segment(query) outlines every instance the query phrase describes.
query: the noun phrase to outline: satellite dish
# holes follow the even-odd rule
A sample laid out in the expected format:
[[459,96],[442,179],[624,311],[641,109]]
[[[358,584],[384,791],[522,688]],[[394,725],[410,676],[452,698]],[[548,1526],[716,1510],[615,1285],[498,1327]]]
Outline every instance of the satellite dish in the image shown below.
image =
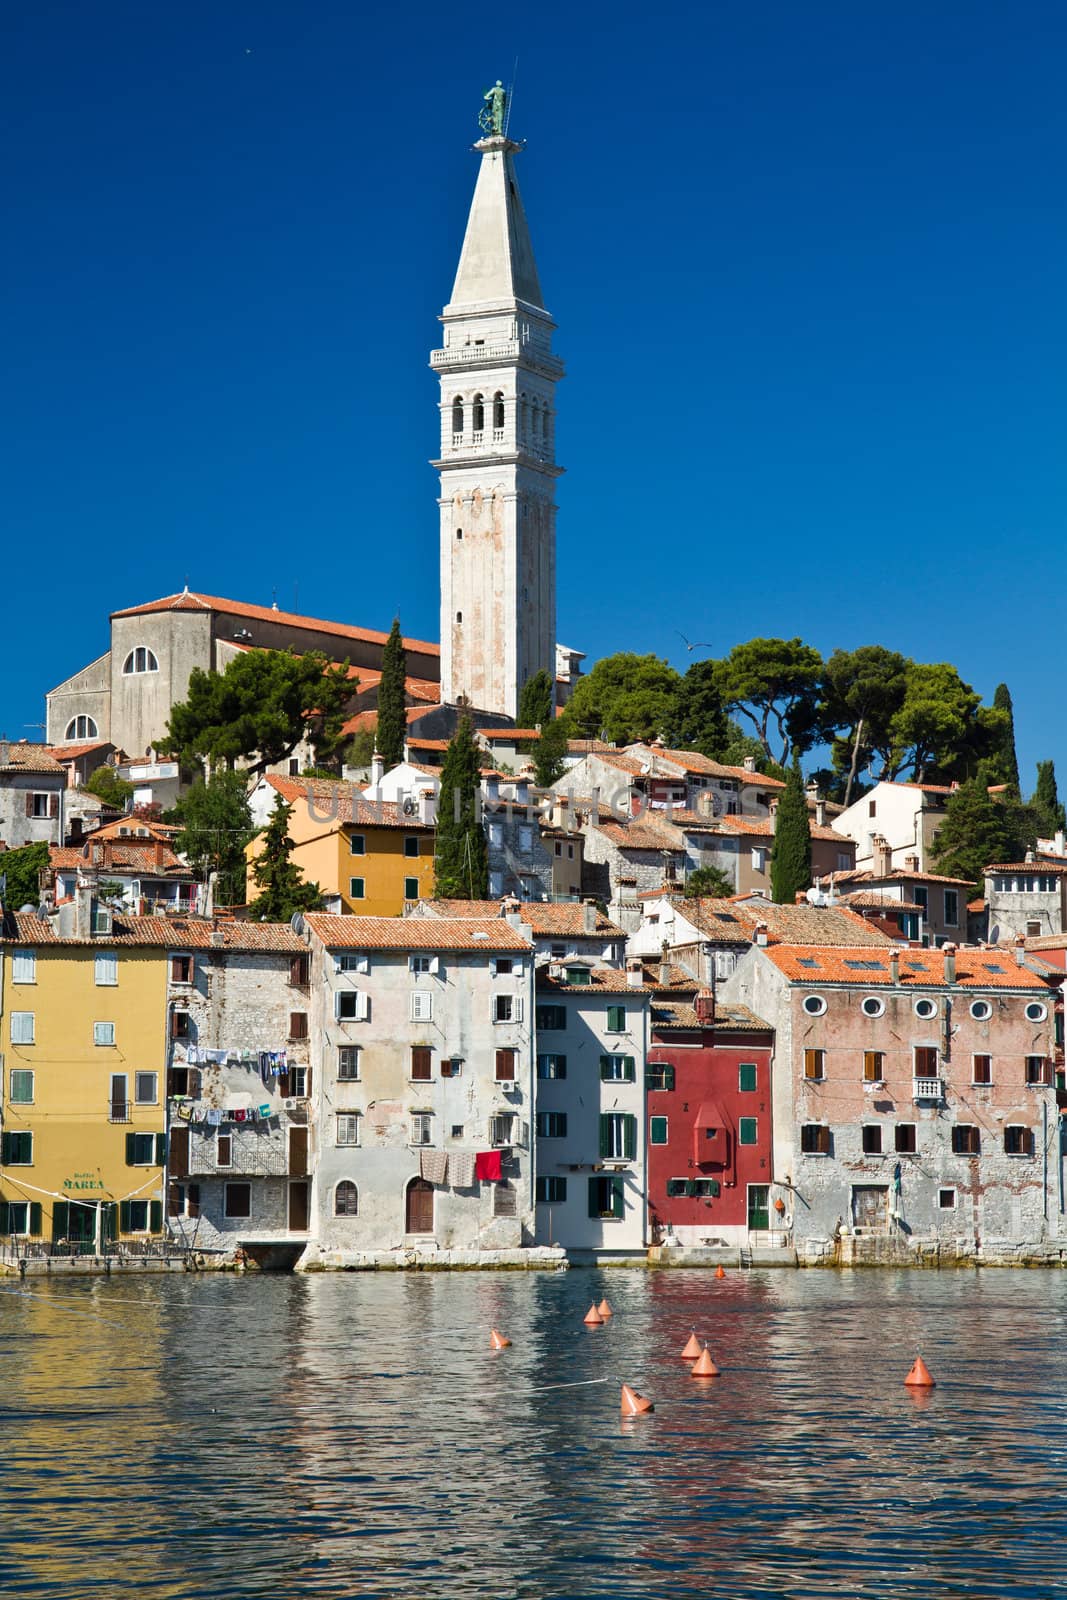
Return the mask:
[[998,943],[1000,935],[1000,930],[999,925],[994,925],[989,932],[989,943],[994,945]]
[[303,915],[299,912],[295,912],[291,918],[290,923],[291,930],[298,936],[303,934],[305,929],[305,923]]

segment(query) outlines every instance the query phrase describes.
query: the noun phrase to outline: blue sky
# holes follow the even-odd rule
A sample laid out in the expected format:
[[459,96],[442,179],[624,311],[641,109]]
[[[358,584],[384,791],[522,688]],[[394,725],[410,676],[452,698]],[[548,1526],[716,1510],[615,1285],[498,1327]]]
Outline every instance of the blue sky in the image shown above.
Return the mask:
[[8,8],[0,71],[0,155],[8,245],[2,255],[5,667],[0,679],[0,734],[35,737],[46,690],[107,647],[107,611],[190,586],[384,629],[399,607],[406,632],[437,638],[436,385],[426,363],[455,267],[477,162],[469,151],[482,90],[519,60],[511,133],[528,140],[519,168],[543,285],[569,373],[558,394],[560,637],[593,658],[623,647],[687,660],[678,632],[725,649],[752,634],[802,636],[823,650],[878,641],[925,660],[951,660],[987,699],[1002,678],[1012,687],[1025,785],[1039,756],[1061,758],[1058,570],[1067,503],[1065,416],[1067,233],[1061,182],[1067,162],[1067,10],[1061,4],[896,0],[739,3],[451,8],[237,0],[25,0]]

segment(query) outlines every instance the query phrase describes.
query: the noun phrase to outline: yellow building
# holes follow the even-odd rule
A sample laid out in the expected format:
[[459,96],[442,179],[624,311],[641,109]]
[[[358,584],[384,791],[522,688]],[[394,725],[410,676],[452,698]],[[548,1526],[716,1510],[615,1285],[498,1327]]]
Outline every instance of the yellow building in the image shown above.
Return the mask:
[[[433,894],[435,829],[432,823],[421,818],[415,806],[409,815],[398,804],[365,799],[357,785],[339,781],[264,776],[253,795],[254,816],[264,825],[278,797],[292,806],[287,830],[294,845],[290,860],[302,869],[305,881],[317,883],[325,895],[339,897],[340,911],[363,915],[400,916],[406,902],[428,897]],[[246,893],[250,902],[260,892],[252,875],[252,863],[263,847],[261,834],[247,846],[248,871]]]
[[140,1239],[163,1232],[168,943],[179,937],[159,918],[114,918],[100,909],[81,885],[73,903],[63,906],[55,919],[7,912],[0,936],[0,1035],[3,1069],[0,1165],[0,1233],[99,1245],[109,1239]]

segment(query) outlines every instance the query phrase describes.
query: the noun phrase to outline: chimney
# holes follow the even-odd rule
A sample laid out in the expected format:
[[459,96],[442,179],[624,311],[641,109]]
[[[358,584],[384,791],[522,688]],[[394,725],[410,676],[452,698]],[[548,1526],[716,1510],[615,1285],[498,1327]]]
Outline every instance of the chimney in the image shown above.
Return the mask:
[[157,870],[163,871],[165,854],[167,847],[164,840],[157,838],[153,840],[153,850],[154,864]]
[[1063,856],[1067,851],[1067,838],[1063,830],[1057,830],[1054,836],[1054,853],[1058,856]]
[[750,755],[746,755],[743,760],[743,768],[746,773],[756,774],[756,761],[754,756]]
[[900,962],[899,951],[896,949],[891,949],[889,953],[889,976],[890,984],[895,987],[899,986],[900,976]]
[[904,857],[904,867],[906,872],[913,873],[918,873],[919,869],[919,857],[913,853]]
[[777,797],[769,799],[769,813],[770,833],[773,835],[776,829],[776,820],[779,803]]
[[80,874],[76,880],[74,895],[74,936],[80,939],[89,939],[92,935],[92,916],[95,886],[93,880]]
[[872,840],[873,850],[873,864],[874,875],[879,878],[887,877],[892,871],[892,851],[888,841],[882,834],[876,834]]
[[755,926],[754,935],[754,943],[760,947],[766,947],[768,943],[768,924],[764,921],[758,921]]
[[815,808],[815,817],[816,825],[820,827],[826,826],[826,801],[821,797],[816,799]]
[[628,987],[635,988],[641,988],[644,982],[643,967],[641,959],[637,957],[628,957],[626,963],[626,982]]
[[426,788],[419,791],[418,798],[418,817],[421,824],[433,825],[436,802],[436,795],[432,789]]
[[1032,849],[1028,849],[1025,853],[1024,860],[1026,864],[1033,864],[1035,859],[1034,852]]
[[594,901],[587,900],[583,903],[582,912],[582,932],[588,935],[594,935],[597,930],[597,910]]
[[383,756],[376,750],[372,753],[371,768],[371,787],[377,790],[382,782],[385,770]]
[[507,895],[501,902],[501,913],[504,917],[508,917],[518,912],[520,907],[520,901],[515,895]]
[[707,989],[703,989],[695,996],[694,1007],[698,1022],[706,1026],[714,1024],[715,1020],[716,1007],[714,991]]
[[661,947],[661,958],[658,971],[658,978],[661,985],[669,986],[671,979],[671,963],[669,959],[669,947],[666,940]]
[[1015,956],[1016,964],[1020,967],[1026,966],[1025,957],[1025,937],[1021,934],[1016,936],[1014,943]]
[[954,985],[956,981],[956,947],[954,943],[946,943],[943,947],[944,973],[944,981],[946,985]]

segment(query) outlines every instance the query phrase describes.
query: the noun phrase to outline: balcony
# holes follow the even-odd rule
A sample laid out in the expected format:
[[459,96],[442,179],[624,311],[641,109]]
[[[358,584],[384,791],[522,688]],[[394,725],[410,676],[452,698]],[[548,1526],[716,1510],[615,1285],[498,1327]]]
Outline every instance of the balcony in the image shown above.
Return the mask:
[[431,352],[430,365],[433,370],[447,370],[459,367],[485,366],[521,360],[555,376],[561,376],[563,372],[563,361],[548,351],[517,340],[505,340],[493,344],[450,346]]
[[915,1077],[913,1081],[913,1093],[912,1097],[914,1102],[928,1101],[940,1103],[944,1098],[944,1087],[943,1080],[939,1077]]
[[110,1123],[129,1123],[131,1119],[131,1102],[125,1101],[109,1100],[108,1105],[108,1119]]

